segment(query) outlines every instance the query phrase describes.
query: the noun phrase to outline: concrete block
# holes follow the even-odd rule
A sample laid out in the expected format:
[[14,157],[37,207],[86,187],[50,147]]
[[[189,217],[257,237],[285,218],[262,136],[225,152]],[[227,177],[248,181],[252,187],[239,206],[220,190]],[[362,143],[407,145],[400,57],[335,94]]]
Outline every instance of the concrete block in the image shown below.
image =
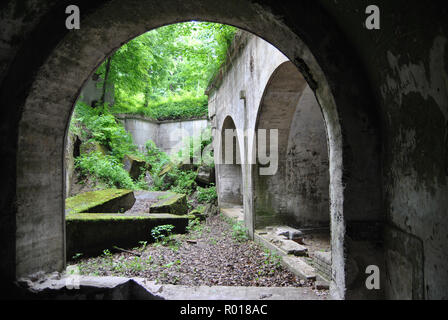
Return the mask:
[[112,213],[125,212],[133,206],[135,202],[134,192],[132,190],[118,189],[107,189],[103,190],[100,190],[82,193],[76,196],[68,198],[65,201],[66,211],[65,209],[66,214],[77,213],[87,213],[91,212],[100,213]]
[[150,213],[168,213],[172,214],[181,215],[187,214],[188,208],[186,194],[179,194],[170,192],[157,202],[150,206]]
[[282,257],[282,264],[292,272],[296,275],[305,280],[315,280],[316,276],[315,269],[311,266],[301,257],[287,255]]

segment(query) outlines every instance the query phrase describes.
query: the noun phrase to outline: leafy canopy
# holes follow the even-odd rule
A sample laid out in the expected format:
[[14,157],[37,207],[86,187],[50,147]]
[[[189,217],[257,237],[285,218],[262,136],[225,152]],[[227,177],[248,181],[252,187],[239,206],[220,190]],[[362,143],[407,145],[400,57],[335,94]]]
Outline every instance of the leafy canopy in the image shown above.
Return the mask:
[[[110,67],[107,76],[107,81],[114,84],[115,92],[115,104],[112,112],[121,112],[140,113],[158,119],[171,119],[201,117],[207,115],[207,99],[204,92],[209,82],[226,58],[227,51],[237,29],[230,26],[212,23],[194,21],[170,25],[153,30],[135,38],[117,50],[110,58]],[[96,71],[105,80],[107,60]]]

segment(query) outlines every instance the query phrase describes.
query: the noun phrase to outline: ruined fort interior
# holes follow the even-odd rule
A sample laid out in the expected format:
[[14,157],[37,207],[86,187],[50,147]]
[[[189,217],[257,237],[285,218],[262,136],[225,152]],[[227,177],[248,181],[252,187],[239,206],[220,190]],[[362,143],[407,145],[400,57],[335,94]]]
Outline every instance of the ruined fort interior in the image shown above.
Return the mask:
[[[0,208],[0,279],[2,297],[22,299],[30,297],[18,280],[63,272],[67,265],[65,212],[67,131],[75,102],[98,66],[115,50],[133,38],[155,28],[184,21],[210,21],[234,26],[239,29],[230,47],[227,60],[208,88],[208,117],[203,123],[211,126],[216,167],[215,174],[219,209],[239,216],[252,240],[263,242],[276,225],[300,229],[305,238],[311,233],[320,247],[314,251],[328,280],[331,300],[380,299],[435,300],[448,298],[448,98],[448,5],[442,1],[394,0],[360,1],[183,0],[33,1],[10,0],[0,3],[0,143],[3,167]],[[142,283],[117,281],[116,285],[126,287],[115,296],[126,299],[159,298],[156,293],[144,292]],[[74,4],[80,8],[80,29],[66,29],[66,6]],[[370,16],[366,9],[372,3],[379,9],[378,26],[369,29],[366,23]],[[372,288],[365,284],[373,265],[379,272],[379,287]],[[128,130],[138,131],[138,119],[124,119]],[[267,148],[258,132],[267,133]],[[270,156],[269,162],[259,158],[260,154]]]

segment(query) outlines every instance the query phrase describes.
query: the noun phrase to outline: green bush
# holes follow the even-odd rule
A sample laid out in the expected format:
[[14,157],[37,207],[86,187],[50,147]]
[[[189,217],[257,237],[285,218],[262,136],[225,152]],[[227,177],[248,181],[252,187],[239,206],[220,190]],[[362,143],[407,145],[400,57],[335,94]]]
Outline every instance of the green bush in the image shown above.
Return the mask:
[[192,193],[195,189],[197,186],[195,180],[198,174],[194,171],[189,170],[187,171],[183,171],[176,168],[168,173],[171,177],[175,179],[174,183],[171,187],[171,191],[178,193],[186,194],[188,195]]
[[197,200],[202,203],[212,203],[217,199],[217,195],[216,188],[217,187],[213,186],[207,188],[203,188],[199,186],[197,188]]
[[139,114],[157,120],[169,120],[205,118],[208,114],[208,98],[204,95],[196,96],[189,93],[185,93],[181,95],[171,96],[167,98],[160,98],[151,102],[148,106],[146,106],[129,97],[119,103],[111,109],[113,113],[128,113]]
[[82,155],[75,159],[75,167],[79,169],[82,175],[96,178],[110,187],[114,187],[126,189],[137,189],[132,179],[128,173],[116,159],[112,156],[104,155],[99,152],[93,152],[91,153]]
[[118,161],[122,161],[125,154],[137,154],[137,148],[133,143],[131,135],[126,131],[122,124],[117,121],[113,115],[107,112],[107,106],[98,106],[97,108],[93,108],[81,102],[77,102],[75,109],[71,127],[73,131],[81,131],[84,140],[95,141],[107,147],[110,151],[110,155],[117,159]]
[[151,230],[151,234],[155,241],[164,245],[168,243],[172,234],[173,230],[176,226],[168,224],[166,225],[161,225],[156,227]]
[[[186,159],[188,159],[190,163],[194,163],[198,165],[207,165],[213,167],[214,165],[211,128],[207,127],[208,128],[203,129],[200,135],[195,137],[190,137],[185,139],[183,143],[184,147],[180,149],[174,157],[174,161],[178,162],[182,162]],[[195,159],[195,157],[200,157],[200,159]]]

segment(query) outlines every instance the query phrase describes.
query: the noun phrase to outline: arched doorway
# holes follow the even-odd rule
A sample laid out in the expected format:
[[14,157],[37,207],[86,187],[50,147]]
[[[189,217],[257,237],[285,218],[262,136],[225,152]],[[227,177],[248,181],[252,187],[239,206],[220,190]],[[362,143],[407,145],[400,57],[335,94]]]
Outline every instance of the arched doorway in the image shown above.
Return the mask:
[[[329,190],[329,170],[327,140],[325,125],[319,105],[312,91],[296,67],[290,62],[284,62],[275,69],[266,86],[258,111],[257,121],[255,125],[257,162],[252,168],[253,188],[253,209],[255,220],[256,237],[262,241],[278,241],[280,247],[283,246],[284,233],[287,232],[287,238],[294,239],[306,248],[308,256],[312,258],[319,276],[327,280],[331,279],[331,265]],[[270,172],[262,171],[266,166],[259,162],[265,149],[273,159],[272,153],[277,153],[275,169]],[[272,132],[277,135],[274,146],[272,139],[264,148],[263,143],[265,131],[268,137]]]
[[[15,261],[15,265],[7,264],[5,273],[17,277],[41,270],[46,271],[62,270],[65,264],[64,225],[64,197],[63,154],[65,137],[72,108],[81,87],[98,65],[110,52],[135,36],[164,24],[190,20],[214,21],[237,26],[261,36],[281,50],[300,70],[316,95],[323,112],[327,130],[329,148],[331,213],[337,223],[331,226],[336,236],[333,244],[333,265],[337,264],[334,293],[337,298],[349,297],[354,292],[367,290],[359,282],[347,292],[345,261],[352,256],[352,248],[359,256],[372,257],[381,264],[378,254],[361,254],[370,238],[360,239],[359,246],[346,247],[346,225],[352,221],[361,221],[363,226],[382,219],[382,207],[380,181],[380,156],[377,151],[379,127],[371,111],[371,103],[364,97],[370,95],[363,82],[348,46],[346,51],[336,52],[329,49],[326,41],[344,43],[343,37],[319,4],[307,4],[302,10],[282,8],[285,12],[297,12],[297,24],[275,17],[269,9],[248,1],[234,1],[210,4],[207,0],[190,3],[172,0],[162,3],[149,1],[132,5],[118,1],[111,1],[84,9],[80,30],[69,32],[58,27],[59,19],[51,19],[57,12],[51,12],[46,20],[57,32],[49,36],[47,23],[36,29],[33,39],[45,39],[45,50],[32,59],[25,53],[34,47],[32,41],[26,44],[11,67],[2,92],[1,101],[13,111],[3,121],[16,123],[18,128],[11,131],[11,140],[17,142],[13,147],[18,153],[11,152],[5,159],[17,164],[17,171],[9,173],[15,182],[15,190],[8,198],[15,198],[17,205],[12,208],[6,226],[13,225],[15,233],[7,232],[7,239],[13,249],[8,251],[8,261]],[[360,271],[369,262],[367,258],[354,261]],[[345,91],[341,84],[357,84],[357,90]],[[26,66],[30,67],[20,79],[14,75]],[[327,22],[316,25],[315,20]],[[299,33],[308,43],[302,42]],[[337,72],[343,67],[344,73]]]
[[243,204],[243,187],[240,144],[237,129],[233,120],[230,116],[227,116],[224,121],[221,127],[221,147],[220,149],[221,153],[220,157],[221,161],[216,165],[218,181],[218,196],[220,207],[236,207],[242,208]]

